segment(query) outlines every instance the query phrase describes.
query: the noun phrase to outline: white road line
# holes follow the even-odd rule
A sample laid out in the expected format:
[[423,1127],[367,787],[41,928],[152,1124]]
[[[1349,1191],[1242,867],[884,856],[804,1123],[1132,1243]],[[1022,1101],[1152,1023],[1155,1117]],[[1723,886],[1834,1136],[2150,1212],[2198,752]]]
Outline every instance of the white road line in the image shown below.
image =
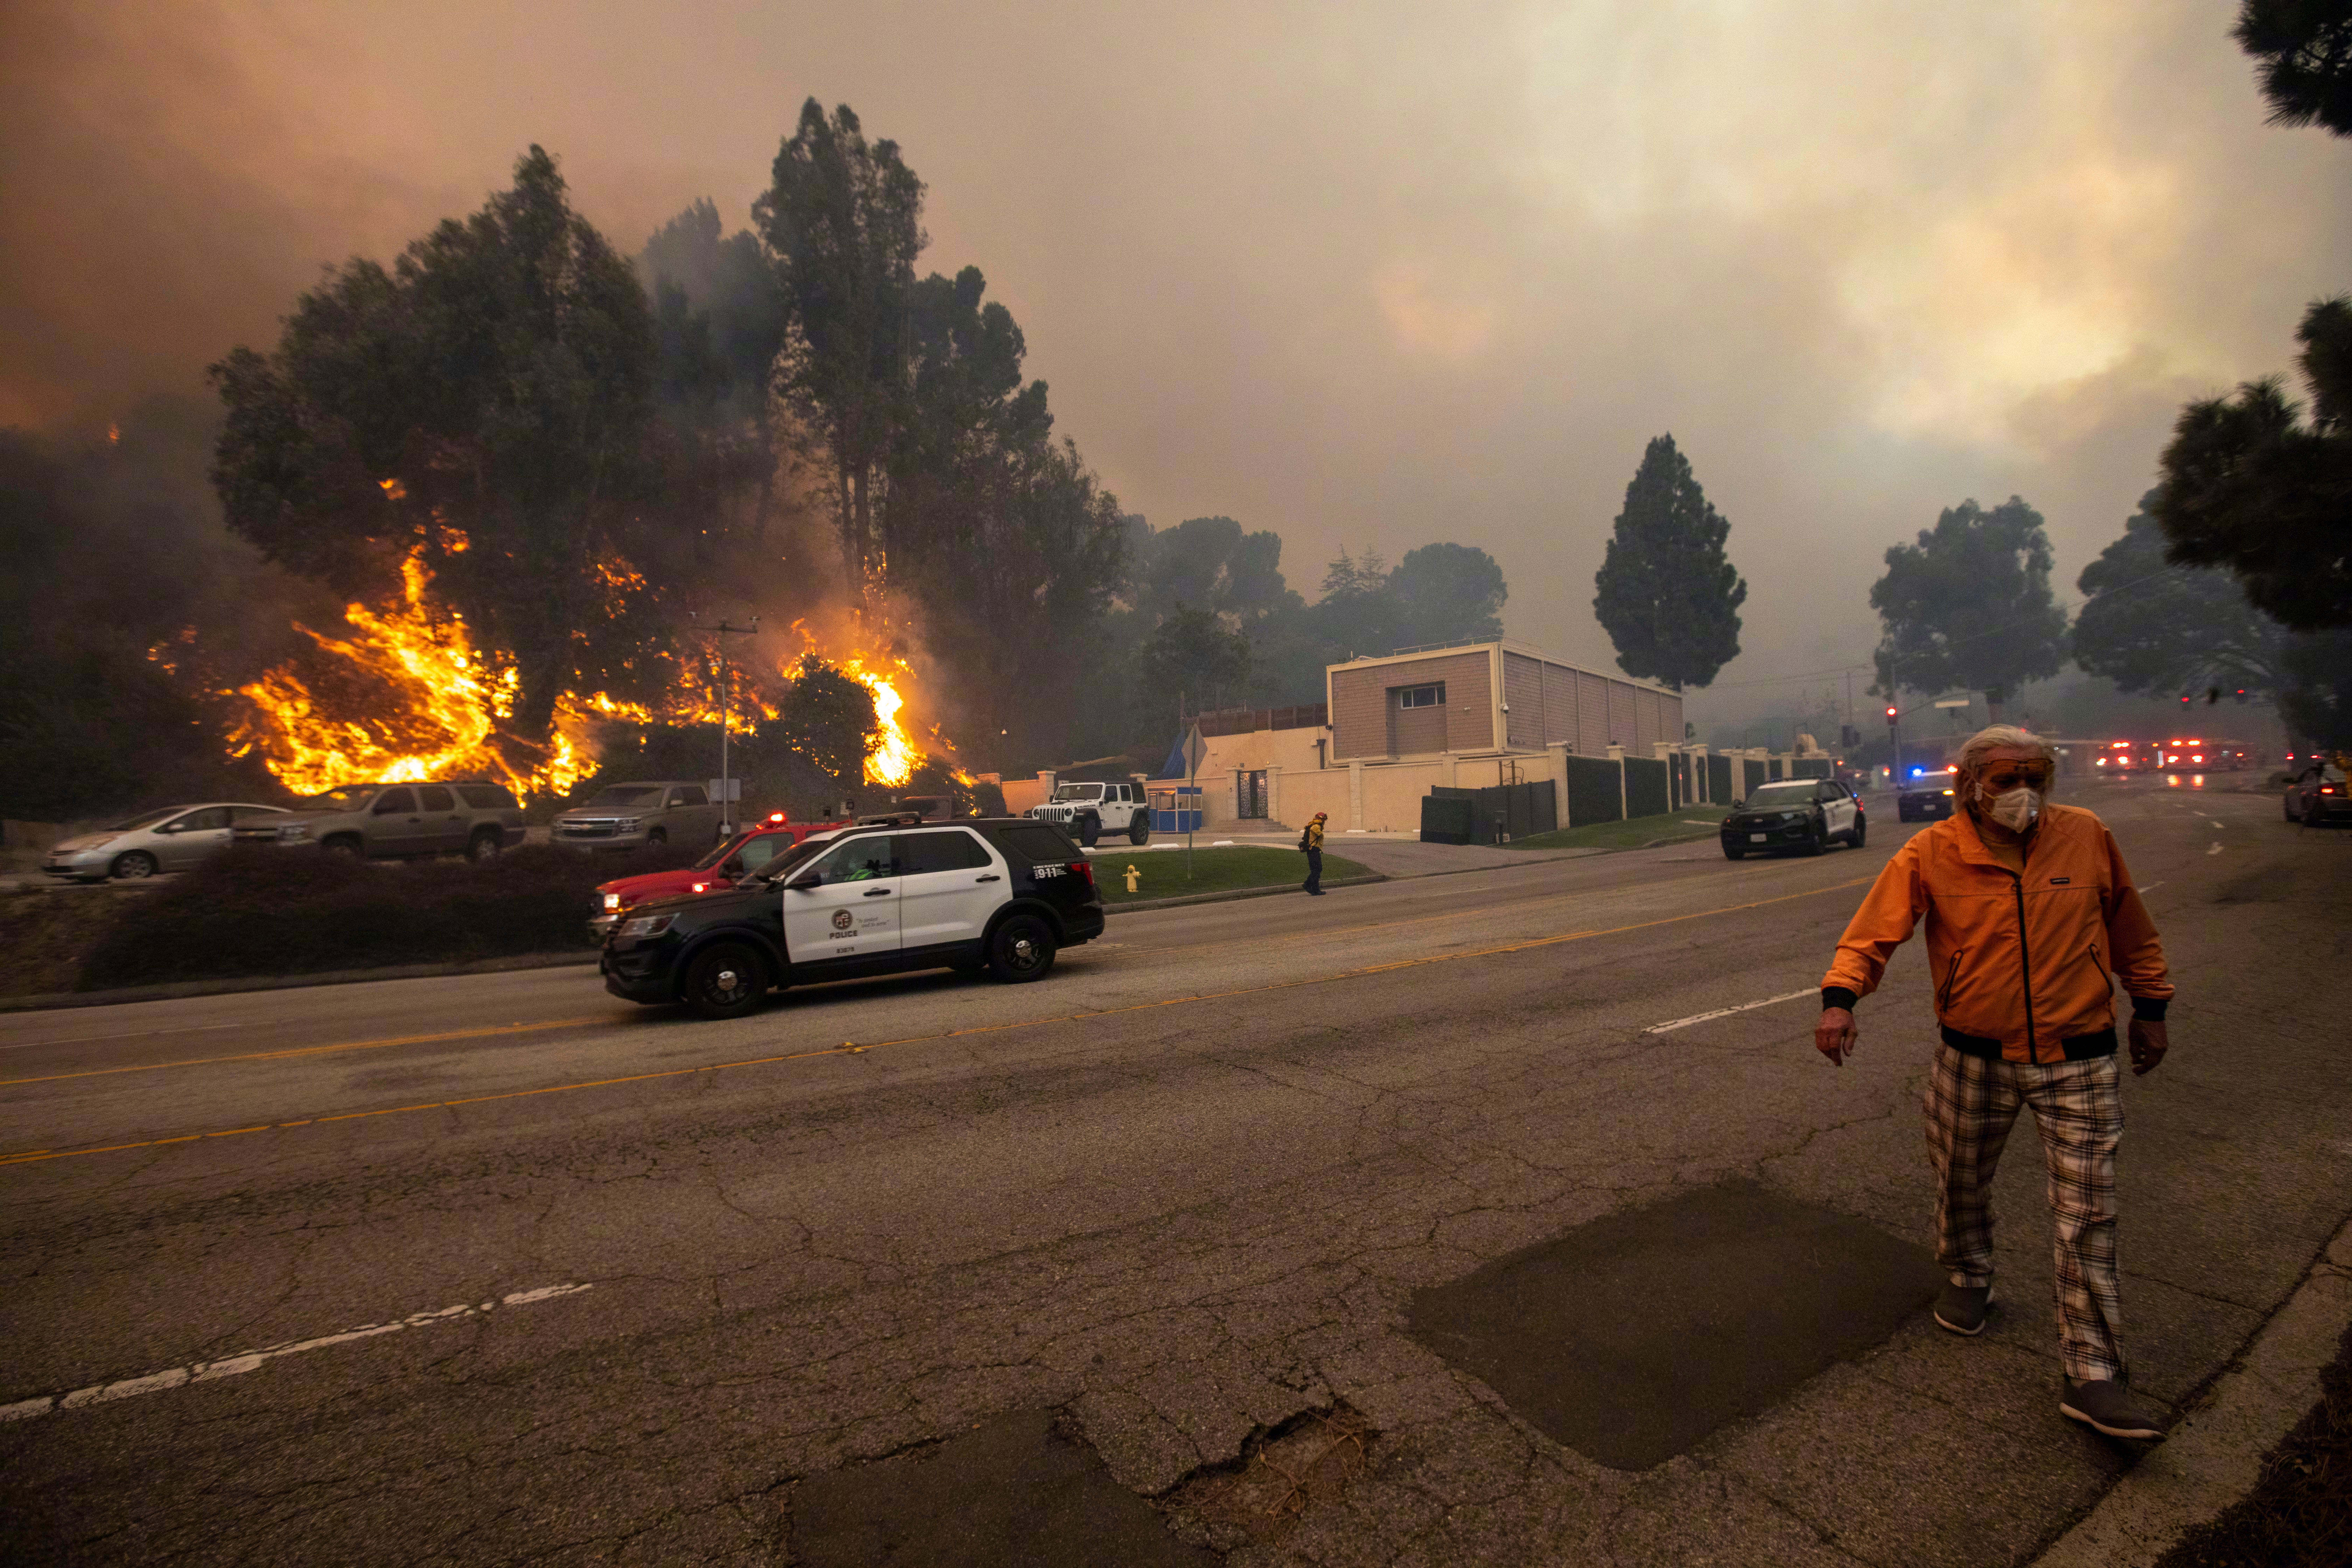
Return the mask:
[[338,1333],[270,1346],[218,1359],[171,1368],[142,1376],[0,1405],[0,1422],[28,1419],[53,1413],[244,1373],[270,1360],[420,1327],[425,1327],[488,1313],[499,1307],[510,1308],[581,1293],[593,1287],[585,1283],[560,1285],[517,1292],[478,1304],[467,1303],[434,1310],[423,1310],[390,1322],[362,1325]]
[[2162,879],[2155,882],[2138,887],[2136,890],[2142,894],[2145,894],[2164,884]]
[[2210,845],[2207,852],[2209,856],[2222,853],[2222,846],[2217,842]]
[[1644,1034],[1654,1035],[1750,1010],[1776,1005],[1807,995],[1819,995],[1818,987],[1802,990],[1744,1005],[1718,1009],[1662,1024],[1643,1030]]

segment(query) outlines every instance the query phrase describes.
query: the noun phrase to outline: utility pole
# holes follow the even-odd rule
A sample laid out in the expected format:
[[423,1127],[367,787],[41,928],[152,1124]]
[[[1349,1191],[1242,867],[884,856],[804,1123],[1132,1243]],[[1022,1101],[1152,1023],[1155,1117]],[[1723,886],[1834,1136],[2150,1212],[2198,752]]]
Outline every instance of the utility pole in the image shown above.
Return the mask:
[[759,628],[759,616],[753,616],[747,626],[736,626],[724,620],[708,627],[702,626],[696,612],[689,612],[689,621],[697,630],[711,632],[719,664],[719,684],[721,708],[719,793],[722,810],[720,837],[731,837],[738,829],[736,792],[731,786],[730,764],[730,731],[731,724],[731,696],[724,639],[727,635],[754,636]]

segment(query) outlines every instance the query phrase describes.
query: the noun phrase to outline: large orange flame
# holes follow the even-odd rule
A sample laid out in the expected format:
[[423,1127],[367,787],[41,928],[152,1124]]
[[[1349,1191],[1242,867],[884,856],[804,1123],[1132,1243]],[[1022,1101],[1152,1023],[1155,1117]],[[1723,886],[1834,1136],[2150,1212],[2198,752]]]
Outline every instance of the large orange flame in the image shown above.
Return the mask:
[[[510,713],[520,676],[509,661],[489,659],[475,649],[461,616],[434,613],[426,595],[432,576],[419,548],[403,563],[403,599],[380,613],[354,602],[344,612],[354,635],[338,639],[301,626],[320,651],[345,662],[336,673],[383,691],[385,700],[367,704],[364,718],[335,717],[324,710],[319,695],[291,664],[272,670],[235,692],[251,706],[229,739],[232,755],[258,753],[271,773],[297,793],[315,794],[352,782],[388,782],[473,775],[501,779],[522,795],[567,791],[592,768],[561,731],[547,747],[529,747],[509,736],[496,745],[497,721]],[[540,751],[544,760],[520,769],[507,756],[512,749]]]
[[[461,616],[436,608],[422,544],[403,562],[401,600],[376,610],[357,603],[345,608],[350,635],[333,637],[299,626],[328,659],[308,678],[289,663],[235,689],[247,711],[228,739],[232,755],[258,754],[273,774],[297,793],[314,794],[346,784],[474,776],[500,779],[523,796],[566,793],[597,768],[577,735],[596,720],[646,725],[718,723],[722,707],[716,669],[678,664],[657,699],[650,702],[567,690],[557,699],[555,737],[543,748],[521,742],[499,728],[511,713],[520,677],[510,657],[476,648]],[[905,786],[926,756],[908,733],[904,686],[913,676],[905,659],[882,652],[852,652],[829,660],[873,693],[881,742],[864,767],[866,783],[893,788]],[[725,706],[730,732],[750,734],[780,712],[756,671],[730,659]],[[601,563],[598,575],[617,607],[646,588],[644,578],[624,562]],[[467,549],[464,534],[444,528],[439,542],[447,550]],[[825,658],[805,623],[795,623],[805,650]],[[797,657],[778,667],[778,678],[793,679]],[[933,727],[930,737],[945,752],[954,749]]]

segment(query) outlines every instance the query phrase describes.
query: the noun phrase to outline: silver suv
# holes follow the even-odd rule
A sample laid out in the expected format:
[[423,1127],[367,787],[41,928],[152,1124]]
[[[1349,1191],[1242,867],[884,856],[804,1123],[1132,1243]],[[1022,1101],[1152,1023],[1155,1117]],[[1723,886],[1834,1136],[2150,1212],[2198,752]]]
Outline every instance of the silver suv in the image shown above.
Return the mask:
[[232,831],[235,843],[320,848],[327,853],[359,858],[419,858],[459,852],[478,862],[524,842],[522,807],[507,786],[490,782],[467,782],[350,785],[300,800],[288,815],[257,821],[238,821]]
[[705,784],[685,780],[609,784],[587,803],[557,815],[550,832],[552,842],[596,849],[620,849],[672,843],[695,847],[719,841],[723,807],[710,800]]

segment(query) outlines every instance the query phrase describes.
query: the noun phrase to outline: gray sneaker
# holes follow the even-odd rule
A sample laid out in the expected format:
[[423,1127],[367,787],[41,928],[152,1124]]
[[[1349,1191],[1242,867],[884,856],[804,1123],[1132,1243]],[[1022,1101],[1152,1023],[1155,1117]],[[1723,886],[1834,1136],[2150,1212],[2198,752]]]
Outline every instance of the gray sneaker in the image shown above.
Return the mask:
[[1971,1288],[1954,1285],[1948,1281],[1940,1290],[1933,1313],[1939,1326],[1957,1334],[1972,1337],[1983,1331],[1992,1298],[1992,1287]]
[[2064,1380],[2061,1411],[2065,1416],[2085,1424],[2111,1437],[2140,1439],[2160,1439],[2165,1434],[2157,1418],[2132,1396],[2126,1383],[2104,1379],[2079,1383],[2070,1377]]

